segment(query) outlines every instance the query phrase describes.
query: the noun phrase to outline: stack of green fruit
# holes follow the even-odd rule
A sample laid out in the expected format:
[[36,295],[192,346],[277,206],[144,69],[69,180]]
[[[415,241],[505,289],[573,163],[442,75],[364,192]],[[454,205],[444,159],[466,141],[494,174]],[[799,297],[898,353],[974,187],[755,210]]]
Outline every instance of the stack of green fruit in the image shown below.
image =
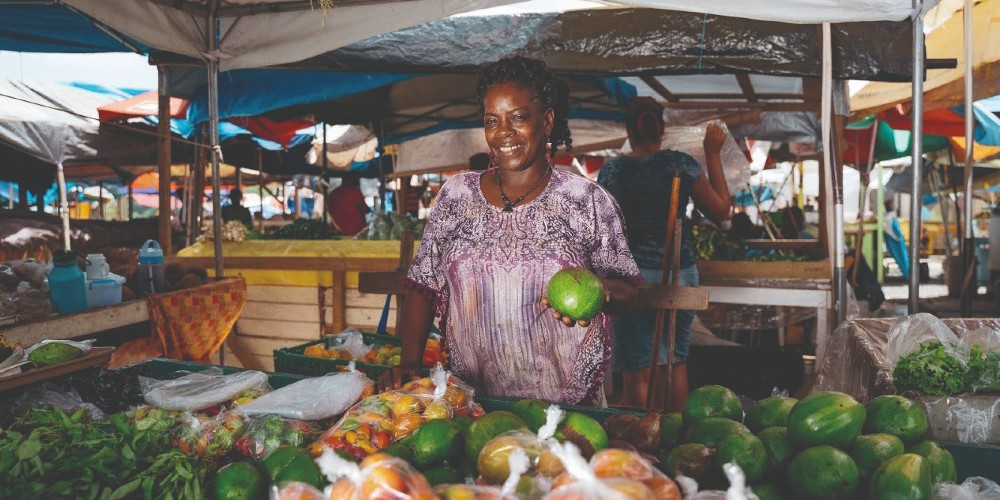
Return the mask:
[[675,478],[679,473],[694,479],[704,488],[726,488],[721,464],[734,462],[741,467],[752,490],[762,500],[776,498],[931,498],[933,484],[956,481],[955,465],[950,453],[934,442],[926,440],[927,420],[922,408],[902,396],[881,396],[863,406],[847,394],[835,392],[817,392],[800,400],[784,397],[772,397],[755,402],[745,414],[740,400],[731,390],[718,386],[704,386],[689,394],[683,413],[665,414],[662,421],[661,456],[663,471]]
[[[519,433],[536,433],[544,425],[549,404],[538,400],[523,400],[514,404],[510,411],[492,411],[474,420],[468,417],[456,416],[451,419],[428,420],[409,436],[379,451],[402,458],[420,470],[432,485],[462,483],[468,478],[479,478],[486,483],[502,484],[509,474],[508,456],[519,445],[513,435]],[[608,447],[608,437],[600,423],[589,416],[578,413],[569,412],[564,414],[554,437],[561,442],[573,442],[588,457],[594,453]],[[537,460],[538,453],[532,454],[527,454]]]

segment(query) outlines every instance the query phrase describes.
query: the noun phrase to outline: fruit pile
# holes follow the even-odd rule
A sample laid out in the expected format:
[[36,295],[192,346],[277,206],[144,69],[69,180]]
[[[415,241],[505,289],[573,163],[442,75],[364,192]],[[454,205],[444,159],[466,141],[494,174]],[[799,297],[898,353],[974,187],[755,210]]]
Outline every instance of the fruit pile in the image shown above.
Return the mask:
[[755,402],[745,414],[740,400],[732,391],[718,386],[706,386],[695,390],[688,396],[683,413],[664,414],[661,424],[661,467],[672,478],[682,474],[710,487],[725,487],[721,465],[734,462],[741,467],[752,490],[760,498],[930,498],[933,484],[956,481],[956,469],[950,453],[926,437],[928,428],[925,414],[918,405],[901,396],[881,396],[864,406],[846,394],[834,392],[817,392],[800,400],[784,397],[772,397]]
[[352,456],[361,459],[409,436],[427,421],[457,417],[477,417],[483,413],[482,409],[472,401],[472,389],[446,373],[440,366],[433,371],[431,376],[409,382],[397,391],[386,392],[366,398],[350,409],[338,423],[325,432],[311,448],[314,455],[318,456],[324,447],[343,451]]
[[[303,352],[305,356],[338,360],[353,361],[375,365],[388,366],[398,366],[401,362],[401,347],[388,344],[378,345],[372,345],[368,351],[361,357],[356,357],[346,349],[327,348],[323,343],[307,346]],[[422,360],[422,366],[429,369],[440,363],[446,363],[448,357],[442,346],[440,337],[432,337],[427,340]]]

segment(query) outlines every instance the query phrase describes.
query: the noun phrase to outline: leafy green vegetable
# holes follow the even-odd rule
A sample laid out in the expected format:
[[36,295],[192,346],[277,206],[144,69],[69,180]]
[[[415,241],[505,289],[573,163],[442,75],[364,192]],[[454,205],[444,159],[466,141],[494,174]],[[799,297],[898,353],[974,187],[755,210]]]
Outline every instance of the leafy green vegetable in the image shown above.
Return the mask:
[[898,390],[914,390],[937,396],[950,396],[964,392],[970,388],[970,370],[947,352],[944,345],[938,341],[922,343],[916,351],[901,357],[893,371],[893,379]]
[[[339,232],[335,231],[329,224],[324,224],[321,220],[309,219],[296,219],[295,221],[282,227],[276,231],[260,236],[260,239],[278,239],[301,240],[322,240],[335,239],[342,236]],[[255,237],[250,239],[259,239]]]
[[141,431],[130,427],[127,415],[118,413],[102,421],[89,421],[82,409],[70,415],[57,408],[33,410],[18,420],[0,438],[0,498],[81,498],[104,499],[141,498],[149,499],[172,498],[205,498],[204,489],[210,461],[169,448],[168,434],[154,430]]

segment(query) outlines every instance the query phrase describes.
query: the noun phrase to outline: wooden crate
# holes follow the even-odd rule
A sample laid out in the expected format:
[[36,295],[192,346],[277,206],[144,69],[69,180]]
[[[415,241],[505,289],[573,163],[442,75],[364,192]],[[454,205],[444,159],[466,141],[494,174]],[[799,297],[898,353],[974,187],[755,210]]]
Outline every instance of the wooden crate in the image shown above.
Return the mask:
[[697,265],[701,281],[716,279],[832,279],[832,268],[829,259],[820,261],[798,262],[779,261],[775,262],[726,261],[699,261]]
[[[320,313],[318,288],[299,286],[270,286],[248,286],[248,301],[243,313],[237,323],[237,340],[265,370],[273,370],[273,350],[297,345],[320,338]],[[360,293],[355,286],[348,285],[343,294],[343,326],[357,328],[364,331],[372,332],[376,330],[383,311],[386,296]],[[326,308],[325,324],[333,323],[337,305]],[[388,324],[390,333],[395,322],[395,299],[390,305]],[[324,298],[327,304],[332,304],[335,290],[328,289]],[[239,365],[235,355],[227,356],[227,364],[235,366]]]

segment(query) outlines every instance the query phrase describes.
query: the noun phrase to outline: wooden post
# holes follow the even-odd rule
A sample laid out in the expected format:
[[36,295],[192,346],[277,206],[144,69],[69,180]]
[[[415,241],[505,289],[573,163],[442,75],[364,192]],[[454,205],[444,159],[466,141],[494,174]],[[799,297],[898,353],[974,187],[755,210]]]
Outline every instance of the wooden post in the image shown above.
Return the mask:
[[133,220],[134,210],[133,189],[133,185],[134,179],[129,181],[128,186],[127,195],[128,193],[128,215],[127,220]]
[[[674,176],[671,188],[671,194],[664,248],[664,253],[661,272],[661,284],[668,284],[672,263],[678,256],[673,253],[675,231],[678,225],[677,217],[679,209],[680,176]],[[652,410],[657,402],[656,394],[658,383],[659,350],[662,339],[666,311],[662,308],[658,308],[656,314],[648,383],[646,403],[646,408]],[[668,351],[668,355],[666,371],[667,386],[666,399],[668,406],[671,394],[673,352]],[[676,320],[676,310],[671,309],[670,326],[675,328],[668,329],[668,336],[673,336],[675,332]],[[673,344],[672,340],[668,340],[668,344]]]
[[259,145],[257,148],[257,159],[258,181],[259,188],[260,210],[260,215],[258,227],[258,232],[263,233],[264,229],[263,204],[265,189],[264,173],[262,168],[263,164],[262,155],[262,149]]
[[167,87],[167,77],[165,69],[158,66],[158,116],[157,139],[159,183],[158,191],[159,199],[158,227],[159,243],[165,255],[171,255],[172,238],[171,223],[171,174],[170,170],[171,164],[170,98]]
[[103,181],[98,183],[99,191],[98,195],[99,197],[98,203],[99,207],[99,219],[104,221],[104,198],[103,200],[104,186]]

